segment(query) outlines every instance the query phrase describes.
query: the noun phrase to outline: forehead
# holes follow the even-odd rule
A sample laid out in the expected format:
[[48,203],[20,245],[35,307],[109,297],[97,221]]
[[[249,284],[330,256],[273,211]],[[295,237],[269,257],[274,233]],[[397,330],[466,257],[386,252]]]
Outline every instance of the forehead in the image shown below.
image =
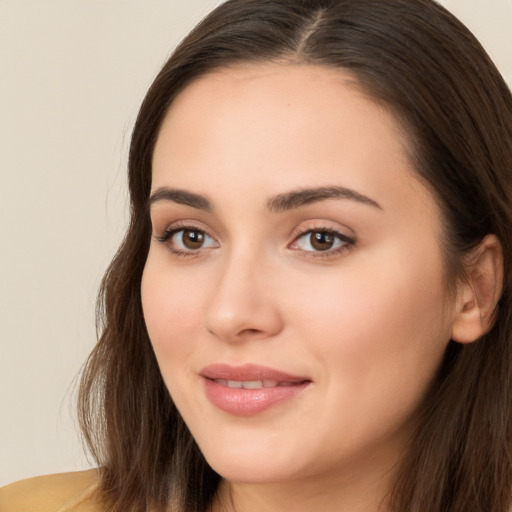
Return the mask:
[[284,64],[252,64],[222,69],[199,78],[187,86],[173,102],[163,122],[154,152],[153,165],[153,190],[163,186],[191,187],[208,196],[228,183],[231,187],[246,185],[252,190],[261,190],[268,194],[278,193],[293,182],[295,188],[338,184],[359,190],[369,196],[394,187],[398,182],[416,187],[419,182],[408,158],[407,139],[395,117],[389,110],[362,92],[355,77],[348,71],[319,66]]
[[[182,123],[188,119],[191,124],[208,115],[225,114],[229,108],[232,116],[240,108],[247,120],[254,120],[273,113],[286,115],[267,118],[275,129],[279,124],[284,125],[289,116],[296,116],[293,120],[296,124],[300,115],[304,121],[312,122],[317,121],[327,122],[330,112],[338,116],[358,110],[361,122],[365,123],[368,117],[379,115],[381,121],[402,143],[406,143],[397,120],[383,103],[364,93],[355,75],[347,70],[324,66],[301,64],[264,63],[240,65],[223,68],[193,80],[173,101],[164,120],[164,126],[172,121]],[[224,116],[217,116],[217,122],[221,122]]]

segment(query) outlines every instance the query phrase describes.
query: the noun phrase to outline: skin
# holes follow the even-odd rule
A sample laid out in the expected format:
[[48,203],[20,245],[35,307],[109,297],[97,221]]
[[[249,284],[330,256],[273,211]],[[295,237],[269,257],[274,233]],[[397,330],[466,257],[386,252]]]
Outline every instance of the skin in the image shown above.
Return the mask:
[[[162,374],[172,397],[210,465],[224,478],[213,510],[232,501],[240,512],[267,510],[359,512],[386,509],[384,500],[394,468],[414,425],[416,411],[439,366],[460,310],[457,292],[447,290],[440,244],[441,222],[433,196],[418,179],[407,157],[407,143],[392,115],[359,91],[349,72],[304,65],[265,64],[225,69],[203,77],[190,85],[174,100],[161,129],[154,152],[152,193],[167,187],[205,196],[211,205],[211,210],[182,204],[160,194],[151,205],[153,235],[141,287],[145,321]],[[210,363],[260,364],[312,380],[302,393],[259,414],[243,417],[227,414],[208,401],[200,371]],[[374,202],[339,197],[321,200],[282,211],[269,211],[268,199],[290,192],[318,187],[346,187]],[[309,241],[308,230],[335,231],[356,241],[350,245],[337,238],[334,250],[316,251]],[[159,240],[167,229],[181,229],[185,224],[204,234],[204,245],[187,250],[179,232],[165,241]]]

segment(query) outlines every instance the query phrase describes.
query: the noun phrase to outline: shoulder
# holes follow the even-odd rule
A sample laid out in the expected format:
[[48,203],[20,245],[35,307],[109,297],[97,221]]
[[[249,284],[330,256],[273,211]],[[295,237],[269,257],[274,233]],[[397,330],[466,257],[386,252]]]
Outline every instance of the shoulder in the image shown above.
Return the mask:
[[101,512],[98,496],[98,469],[91,470],[42,476],[16,482],[0,489],[0,512]]

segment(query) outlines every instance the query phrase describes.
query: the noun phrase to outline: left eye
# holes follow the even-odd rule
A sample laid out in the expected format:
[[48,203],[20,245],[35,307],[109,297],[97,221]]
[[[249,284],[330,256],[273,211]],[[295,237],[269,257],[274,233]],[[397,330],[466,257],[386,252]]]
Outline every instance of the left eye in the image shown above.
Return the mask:
[[213,238],[203,231],[191,228],[185,228],[174,231],[169,238],[169,241],[173,249],[179,250],[192,251],[210,247],[216,247],[217,245]]
[[310,230],[299,237],[292,243],[292,248],[296,248],[301,250],[313,252],[325,252],[334,250],[344,246],[353,244],[353,240],[341,234],[334,231],[324,230]]

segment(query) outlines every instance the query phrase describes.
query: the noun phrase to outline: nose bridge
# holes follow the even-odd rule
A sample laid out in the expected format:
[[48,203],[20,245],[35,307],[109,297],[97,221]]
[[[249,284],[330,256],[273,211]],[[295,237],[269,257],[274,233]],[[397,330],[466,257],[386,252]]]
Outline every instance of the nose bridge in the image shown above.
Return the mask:
[[225,254],[222,261],[217,284],[210,299],[206,316],[207,329],[216,336],[227,341],[236,341],[251,336],[265,337],[274,334],[280,330],[280,317],[277,303],[273,298],[273,289],[269,261],[262,252],[251,246],[241,244]]

